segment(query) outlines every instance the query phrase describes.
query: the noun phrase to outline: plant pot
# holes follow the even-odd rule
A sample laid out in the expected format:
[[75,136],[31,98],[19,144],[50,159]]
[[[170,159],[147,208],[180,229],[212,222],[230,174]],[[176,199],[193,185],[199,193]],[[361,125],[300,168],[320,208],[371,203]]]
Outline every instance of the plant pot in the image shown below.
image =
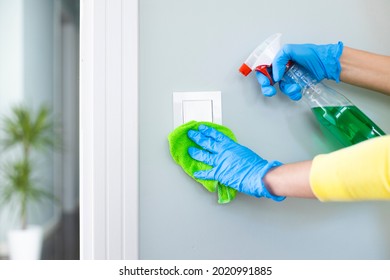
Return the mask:
[[37,226],[28,226],[28,228],[24,230],[19,229],[17,230],[10,230],[8,234],[9,258],[12,260],[36,260],[40,259],[41,255],[43,238],[43,231],[41,227]]

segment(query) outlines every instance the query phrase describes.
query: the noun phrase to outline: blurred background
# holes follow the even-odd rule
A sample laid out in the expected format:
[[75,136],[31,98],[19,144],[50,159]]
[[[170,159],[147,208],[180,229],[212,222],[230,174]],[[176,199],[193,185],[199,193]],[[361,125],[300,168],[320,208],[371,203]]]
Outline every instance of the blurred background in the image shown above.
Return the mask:
[[[12,230],[25,230],[21,216],[23,206],[26,205],[26,228],[37,224],[42,234],[42,246],[38,258],[47,259],[79,259],[79,193],[78,108],[79,0],[0,0],[0,37],[3,41],[0,45],[0,208],[0,259],[8,259],[10,255],[9,235]],[[26,143],[23,133],[42,140],[38,146],[31,142],[31,148],[28,152],[29,166],[29,176],[22,176],[15,162],[24,158]],[[18,115],[14,109],[23,107],[24,111]],[[5,144],[14,139],[14,144],[11,148]],[[22,138],[19,146],[15,136]],[[42,107],[48,114],[40,114]],[[13,120],[12,125],[7,125],[7,120]],[[20,128],[20,134],[15,132]]]

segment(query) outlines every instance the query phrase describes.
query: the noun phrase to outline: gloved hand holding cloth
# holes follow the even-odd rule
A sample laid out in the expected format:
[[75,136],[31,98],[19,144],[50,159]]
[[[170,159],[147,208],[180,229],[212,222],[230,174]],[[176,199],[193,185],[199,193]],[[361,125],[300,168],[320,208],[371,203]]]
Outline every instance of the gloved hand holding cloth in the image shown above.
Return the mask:
[[225,185],[235,189],[238,191],[252,196],[270,198],[276,201],[282,201],[286,197],[272,195],[267,189],[263,181],[264,177],[270,169],[282,165],[282,162],[274,161],[269,162],[258,155],[249,149],[235,142],[225,135],[213,128],[201,124],[197,130],[188,130],[188,137],[204,149],[199,149],[191,146],[188,150],[189,155],[196,160],[204,163],[214,168],[208,170],[198,171],[193,174],[197,179],[212,180],[216,180]]

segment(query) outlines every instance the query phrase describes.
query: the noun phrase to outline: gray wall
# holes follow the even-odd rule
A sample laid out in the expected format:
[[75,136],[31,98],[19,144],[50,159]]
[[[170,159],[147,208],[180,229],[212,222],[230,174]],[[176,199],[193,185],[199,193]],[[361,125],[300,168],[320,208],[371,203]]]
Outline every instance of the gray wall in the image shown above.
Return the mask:
[[[263,97],[253,75],[246,79],[238,73],[238,68],[252,50],[268,36],[277,32],[283,33],[283,43],[335,43],[340,40],[348,46],[390,56],[389,16],[390,2],[384,0],[376,1],[374,6],[371,1],[319,1],[299,0],[295,1],[225,0],[140,0],[140,258],[146,259],[390,259],[390,223],[388,217],[390,204],[385,202],[322,203],[315,200],[295,199],[290,198],[281,203],[240,195],[229,205],[218,205],[216,195],[208,192],[186,175],[173,161],[169,154],[167,136],[173,128],[172,103],[172,91],[222,90],[223,124],[234,131],[240,143],[247,146],[269,160],[275,159],[286,163],[309,159],[318,154],[332,151],[341,147],[323,135],[310,111],[303,102],[294,103],[282,94],[270,99]],[[328,83],[341,91],[386,131],[390,133],[390,98],[378,93],[343,84]]]

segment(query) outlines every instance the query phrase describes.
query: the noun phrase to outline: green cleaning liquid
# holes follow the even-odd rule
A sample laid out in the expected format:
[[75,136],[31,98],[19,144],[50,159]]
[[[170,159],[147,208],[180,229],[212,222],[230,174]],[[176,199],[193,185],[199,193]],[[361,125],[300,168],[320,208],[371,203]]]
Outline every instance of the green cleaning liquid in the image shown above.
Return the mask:
[[360,110],[356,106],[350,105],[352,106],[335,106],[313,107],[312,110],[317,120],[337,138],[343,145],[348,146],[355,144],[374,137],[385,135],[385,133],[371,120]]
[[317,119],[328,134],[332,135],[345,146],[350,146],[374,137],[385,135],[385,132],[381,129],[359,109],[341,93],[319,81],[306,69],[299,65],[294,63],[287,64],[285,73],[282,80],[287,84],[297,83],[301,88],[302,98],[311,109]]

